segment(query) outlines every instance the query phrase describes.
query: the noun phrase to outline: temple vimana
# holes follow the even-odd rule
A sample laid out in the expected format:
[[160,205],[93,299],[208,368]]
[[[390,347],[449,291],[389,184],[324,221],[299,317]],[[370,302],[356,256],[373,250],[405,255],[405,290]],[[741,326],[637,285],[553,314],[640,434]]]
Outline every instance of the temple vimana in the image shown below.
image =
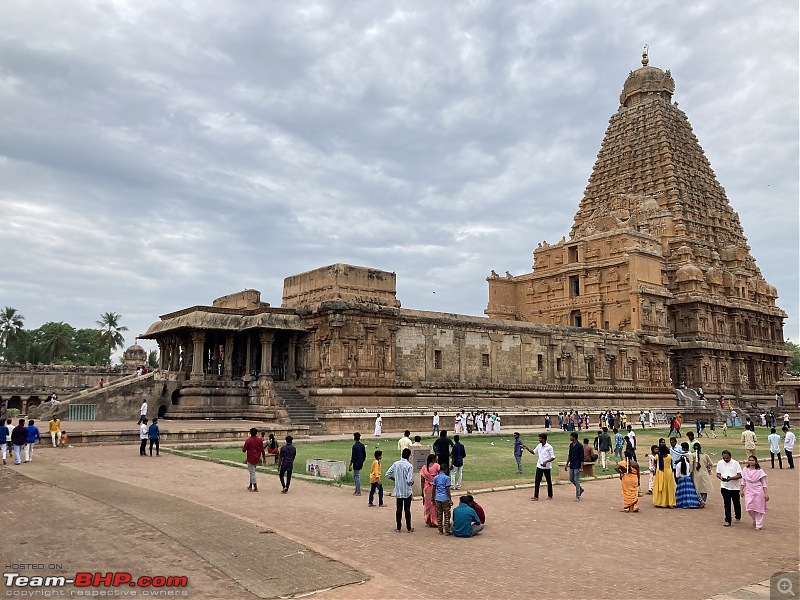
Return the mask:
[[631,409],[676,406],[676,387],[703,387],[708,398],[723,395],[747,401],[773,398],[787,359],[782,330],[785,313],[776,306],[777,289],[765,281],[752,256],[737,213],[732,208],[684,114],[672,100],[675,84],[670,72],[649,65],[645,53],[641,66],[625,79],[617,112],[612,116],[568,238],[535,248],[532,273],[488,277],[488,304],[483,317],[403,309],[396,297],[395,273],[338,263],[286,278],[280,308],[262,302],[259,291],[247,290],[162,316],[142,337],[155,340],[159,347],[162,414],[172,417],[267,413],[274,408],[305,403],[334,430],[335,415],[366,410],[390,415],[395,408],[457,407],[627,407]]

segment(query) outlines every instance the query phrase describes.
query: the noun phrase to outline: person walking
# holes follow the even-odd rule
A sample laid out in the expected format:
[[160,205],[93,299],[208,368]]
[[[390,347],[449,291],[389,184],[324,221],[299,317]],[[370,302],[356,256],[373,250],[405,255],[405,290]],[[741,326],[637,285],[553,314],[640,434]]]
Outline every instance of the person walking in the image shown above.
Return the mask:
[[464,459],[467,455],[464,445],[460,443],[460,436],[455,434],[451,458],[452,458],[451,481],[455,490],[461,489]]
[[635,461],[637,460],[636,453],[636,446],[637,448],[636,439],[636,435],[633,429],[631,424],[626,425],[627,435],[625,436],[627,445],[633,454],[633,460]]
[[435,497],[436,513],[438,528],[440,534],[452,535],[451,526],[451,509],[453,504],[451,494],[451,479],[445,473],[440,471],[434,479]]
[[694,445],[695,450],[692,456],[691,467],[692,465],[692,476],[695,489],[703,506],[707,503],[708,494],[711,493],[713,487],[711,478],[712,470],[712,465],[710,457],[702,451],[700,443]]
[[403,513],[405,513],[405,519],[406,527],[408,532],[414,532],[411,522],[411,507],[413,479],[413,468],[409,460],[412,451],[408,448],[402,451],[402,458],[391,465],[386,474],[387,478],[395,481],[395,487],[394,494],[396,498],[396,532],[401,531]]
[[25,455],[26,457],[25,462],[32,462],[34,448],[36,441],[41,441],[41,437],[39,429],[35,425],[33,420],[28,420],[27,433],[25,451]]
[[793,449],[796,439],[795,435],[786,424],[782,429],[784,432],[784,439],[783,444],[784,448],[784,452],[787,458],[789,469],[794,469],[793,454]]
[[722,459],[717,463],[716,472],[716,477],[721,481],[720,488],[724,503],[725,519],[724,526],[728,527],[731,526],[731,505],[733,505],[733,511],[736,522],[741,520],[740,490],[742,475],[742,470],[739,462],[731,459],[731,453],[727,450],[723,450],[722,455]]
[[691,456],[689,453],[689,442],[683,442],[681,446],[685,453],[679,460],[675,466],[676,484],[676,506],[679,508],[694,509],[703,507],[695,487],[692,479]]
[[779,464],[779,468],[782,469],[782,458],[780,448],[781,437],[776,432],[776,427],[771,427],[770,434],[767,439],[769,444],[771,463],[771,468],[774,469],[775,458],[777,457]]
[[437,411],[434,411],[434,413],[432,421],[432,431],[431,436],[434,436],[439,433],[439,429],[440,419]]
[[741,435],[741,440],[744,446],[747,455],[756,455],[756,447],[757,437],[755,433],[752,429],[745,429]]
[[651,445],[650,452],[647,456],[648,460],[649,472],[649,482],[647,494],[652,495],[653,494],[654,480],[657,468],[659,451],[659,447],[656,445]]
[[581,486],[580,481],[582,466],[585,456],[584,448],[578,441],[578,433],[573,431],[570,435],[570,443],[568,450],[567,464],[565,466],[565,470],[569,472],[569,480],[575,487],[575,502],[579,501],[584,490]]
[[143,399],[140,409],[140,416],[137,424],[140,425],[145,421],[147,417],[148,405],[146,398]]
[[615,470],[618,474],[621,482],[623,506],[620,512],[626,512],[630,513],[639,511],[638,501],[640,480],[640,469],[638,463],[635,459],[633,451],[629,448],[625,452],[625,459],[616,465]]
[[60,432],[61,424],[60,420],[55,414],[49,422],[49,431],[51,438],[53,448],[57,447],[60,440],[61,430]]
[[624,438],[617,428],[613,428],[614,436],[614,449],[615,457],[617,464],[623,460],[623,456]]
[[654,481],[653,496],[653,502],[654,506],[664,508],[674,508],[676,504],[676,499],[675,495],[676,485],[672,465],[672,459],[669,448],[663,444],[659,446],[657,465]]
[[612,441],[610,436],[608,433],[608,428],[604,426],[601,433],[598,437],[598,449],[600,456],[603,471],[607,471],[609,456],[612,445]]
[[154,418],[152,423],[148,428],[149,450],[149,454],[151,458],[153,455],[153,447],[155,444],[156,452],[156,457],[160,456],[160,430],[158,424],[158,419]]
[[6,466],[6,463],[8,444],[11,432],[10,431],[4,420],[0,420],[0,449],[2,452],[2,464]]
[[747,461],[747,465],[742,471],[742,484],[740,495],[745,500],[745,509],[751,517],[753,521],[753,527],[757,530],[762,530],[763,526],[763,521],[765,514],[768,510],[768,504],[769,497],[767,483],[767,475],[761,468],[755,455],[750,455]]
[[379,507],[385,507],[386,505],[383,501],[383,488],[381,480],[381,465],[382,451],[379,450],[374,452],[374,458],[370,472],[370,490],[368,507],[374,507],[374,494],[377,489],[379,500]]
[[[354,432],[353,436],[354,442],[351,448],[351,456],[348,468],[353,472],[354,484],[354,490],[353,495],[357,496],[361,496],[361,482],[360,473],[366,460],[366,449],[363,443],[360,442],[360,432]],[[411,443],[409,439],[409,445]]]
[[249,430],[250,437],[245,442],[242,448],[242,452],[246,454],[246,459],[249,475],[248,491],[254,492],[258,492],[256,477],[256,468],[260,461],[266,461],[266,455],[264,449],[263,440],[259,437],[257,428],[254,427]]
[[523,444],[523,448],[529,452],[538,456],[534,490],[534,495],[531,499],[537,502],[542,477],[546,478],[548,495],[548,499],[552,501],[553,495],[553,489],[551,475],[551,469],[552,463],[555,459],[554,449],[547,441],[547,434],[541,434],[538,436],[539,442],[537,446],[533,451]]
[[440,472],[440,467],[436,460],[436,454],[430,454],[427,459],[425,466],[420,469],[420,474],[422,478],[423,506],[423,515],[426,526],[431,527],[438,527],[435,499],[435,492],[433,483],[435,476]]
[[649,427],[652,428],[654,427],[655,416],[653,410],[650,410],[648,414]]
[[520,437],[519,432],[514,432],[514,451],[513,451],[517,466],[518,470],[518,474],[523,474],[522,460],[524,444]]
[[14,465],[21,465],[21,453],[26,446],[28,433],[26,428],[24,419],[20,419],[17,426],[12,429],[11,436],[11,440],[14,452]]
[[715,422],[713,418],[711,418],[709,424],[710,433],[711,437],[715,439],[717,437],[715,431]]
[[282,488],[281,493],[288,493],[292,476],[294,462],[297,450],[293,443],[293,438],[290,434],[285,437],[285,444],[279,451],[278,464],[279,478]]
[[146,456],[146,448],[149,435],[148,420],[146,417],[141,420],[139,427],[140,429],[140,456]]

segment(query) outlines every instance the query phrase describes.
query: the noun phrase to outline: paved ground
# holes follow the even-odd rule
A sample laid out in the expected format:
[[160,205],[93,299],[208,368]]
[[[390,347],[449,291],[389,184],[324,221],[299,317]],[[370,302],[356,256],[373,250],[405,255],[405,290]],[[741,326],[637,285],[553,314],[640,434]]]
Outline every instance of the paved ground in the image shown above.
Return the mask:
[[[0,546],[4,560],[67,563],[72,570],[129,570],[141,574],[187,574],[190,580],[190,598],[241,598],[285,594],[299,581],[315,589],[363,579],[367,581],[318,592],[317,597],[327,599],[407,598],[429,596],[436,590],[451,598],[504,598],[531,595],[553,598],[662,598],[703,599],[722,594],[738,598],[751,597],[745,588],[782,570],[797,570],[800,559],[800,470],[769,471],[771,503],[764,531],[753,531],[746,518],[732,528],[722,528],[721,497],[712,494],[709,509],[692,511],[655,509],[645,495],[639,514],[622,514],[618,480],[588,482],[583,502],[574,503],[568,486],[557,486],[555,501],[531,502],[529,489],[487,494],[478,497],[488,516],[487,531],[470,540],[443,537],[422,527],[420,502],[413,505],[415,533],[395,533],[392,509],[367,509],[365,497],[354,497],[345,489],[295,481],[289,494],[280,495],[277,480],[260,475],[261,493],[246,492],[247,471],[179,457],[139,458],[137,446],[42,449],[33,464],[2,468],[3,486],[0,497],[3,514],[18,520],[19,527],[10,528],[12,543],[28,540],[10,556],[7,545]],[[237,540],[265,530],[275,531],[237,555]],[[205,526],[206,521],[215,523],[211,531],[188,534],[181,529]],[[251,557],[253,548],[265,557],[268,567]],[[320,560],[310,577],[308,554]],[[577,555],[584,565],[570,569]]]

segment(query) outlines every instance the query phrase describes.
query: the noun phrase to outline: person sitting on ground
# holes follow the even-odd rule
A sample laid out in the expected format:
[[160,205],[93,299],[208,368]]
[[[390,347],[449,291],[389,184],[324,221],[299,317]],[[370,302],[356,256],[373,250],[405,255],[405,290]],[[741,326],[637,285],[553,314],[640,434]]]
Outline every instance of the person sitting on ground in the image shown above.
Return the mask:
[[589,444],[589,438],[583,438],[584,463],[591,462],[595,462],[598,457],[598,455],[594,453],[592,448]]
[[452,532],[457,537],[471,537],[481,531],[485,526],[480,522],[480,518],[476,511],[468,505],[467,500],[468,496],[461,496],[459,504],[454,510],[452,516],[453,523],[452,526]]
[[480,520],[480,523],[485,526],[486,521],[485,512],[483,508],[475,501],[473,495],[467,495],[466,498],[467,498],[466,502],[477,514]]

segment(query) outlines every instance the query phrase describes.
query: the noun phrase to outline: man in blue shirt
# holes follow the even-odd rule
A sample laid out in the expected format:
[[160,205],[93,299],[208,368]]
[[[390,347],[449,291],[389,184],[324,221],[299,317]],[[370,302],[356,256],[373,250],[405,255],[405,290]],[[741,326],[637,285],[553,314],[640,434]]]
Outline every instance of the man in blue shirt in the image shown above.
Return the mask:
[[455,435],[453,439],[455,443],[452,449],[452,460],[451,479],[454,489],[459,490],[462,482],[462,477],[463,461],[466,456],[466,453],[464,445],[460,443],[460,435]]
[[401,522],[404,511],[405,513],[405,519],[408,532],[413,532],[414,528],[411,525],[411,515],[410,511],[413,491],[412,487],[413,485],[414,474],[413,467],[408,459],[411,457],[411,449],[405,448],[402,452],[402,459],[392,464],[386,474],[387,478],[395,481],[395,488],[393,494],[396,498],[396,531],[401,532]]
[[480,532],[484,526],[475,510],[468,505],[467,500],[468,496],[461,496],[459,505],[453,510],[453,526],[452,524],[453,534],[457,537],[470,537]]
[[574,484],[576,489],[576,494],[575,501],[578,502],[584,490],[581,486],[580,481],[580,477],[582,469],[582,464],[584,460],[584,447],[578,441],[578,435],[575,431],[570,434],[570,445],[568,449],[568,458],[565,468],[569,473],[569,481]]
[[433,483],[435,490],[435,497],[434,497],[437,515],[438,528],[440,534],[452,535],[451,528],[451,508],[453,503],[451,497],[451,481],[448,475],[441,471],[434,477]]
[[614,445],[615,456],[618,462],[622,460],[622,455],[624,442],[624,438],[617,428],[613,428],[614,436],[615,447]]
[[10,436],[10,432],[8,428],[5,424],[4,420],[0,422],[0,448],[2,451],[2,461],[3,465],[6,465],[7,448],[8,438]]
[[33,448],[36,441],[42,439],[38,428],[34,424],[34,420],[29,420],[27,428],[27,442],[25,448],[25,453],[26,457],[25,462],[32,462]]
[[157,423],[158,419],[154,417],[152,424],[148,427],[149,449],[149,454],[152,458],[153,452],[153,447],[155,444],[156,450],[156,456],[160,456],[160,432],[159,427]]
[[353,433],[354,443],[351,449],[351,457],[349,467],[353,472],[355,486],[354,495],[359,496],[361,495],[361,486],[360,473],[366,459],[366,450],[364,445],[360,441],[360,432]]
[[519,475],[523,473],[522,464],[523,447],[524,443],[520,438],[520,434],[518,432],[514,432],[514,456],[516,460]]

